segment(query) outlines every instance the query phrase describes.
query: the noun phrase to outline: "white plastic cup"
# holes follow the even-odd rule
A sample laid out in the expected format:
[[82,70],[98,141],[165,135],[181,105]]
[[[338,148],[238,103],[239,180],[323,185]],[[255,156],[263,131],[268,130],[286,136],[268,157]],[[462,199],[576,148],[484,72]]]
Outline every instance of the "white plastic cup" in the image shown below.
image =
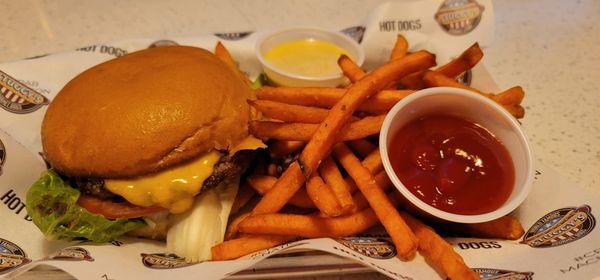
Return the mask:
[[[517,208],[524,200],[530,192],[533,180],[534,171],[532,165],[533,157],[527,138],[516,119],[507,111],[493,101],[474,92],[462,89],[445,87],[438,87],[421,90],[410,95],[398,102],[388,113],[383,123],[379,139],[381,157],[387,174],[395,186],[411,205],[408,206],[424,215],[441,220],[462,223],[480,223],[496,219],[506,215]],[[424,116],[441,114],[458,117],[480,125],[488,130],[506,147],[513,162],[515,170],[515,180],[512,192],[505,203],[499,208],[491,212],[474,215],[464,215],[447,212],[434,207],[421,200],[402,184],[391,165],[388,153],[388,147],[399,130],[412,121]]]
[[342,73],[321,77],[313,77],[301,75],[289,72],[275,66],[268,62],[264,57],[269,50],[278,45],[283,43],[307,39],[316,39],[329,42],[337,45],[348,52],[348,53],[360,67],[364,61],[364,52],[358,43],[351,38],[341,33],[324,29],[309,27],[293,27],[279,30],[267,33],[257,39],[255,50],[258,59],[262,65],[264,72],[270,80],[277,84],[282,86],[305,87],[336,87],[344,84],[348,81]]

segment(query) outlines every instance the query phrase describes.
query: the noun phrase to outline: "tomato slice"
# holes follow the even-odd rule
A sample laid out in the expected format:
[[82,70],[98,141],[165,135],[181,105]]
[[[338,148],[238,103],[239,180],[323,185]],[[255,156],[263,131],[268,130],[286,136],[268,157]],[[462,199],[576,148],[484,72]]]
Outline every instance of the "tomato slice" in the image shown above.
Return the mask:
[[107,218],[111,219],[122,218],[138,218],[161,211],[166,209],[157,206],[147,207],[137,206],[127,202],[116,202],[97,198],[93,196],[85,195],[80,195],[77,204],[89,211],[89,212],[102,215]]

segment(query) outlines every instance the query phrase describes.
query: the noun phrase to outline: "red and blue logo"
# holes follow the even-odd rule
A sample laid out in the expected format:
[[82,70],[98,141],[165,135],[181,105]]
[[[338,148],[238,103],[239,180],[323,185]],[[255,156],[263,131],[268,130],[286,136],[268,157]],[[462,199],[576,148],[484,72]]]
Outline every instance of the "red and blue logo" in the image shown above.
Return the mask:
[[6,273],[13,269],[28,263],[32,261],[27,258],[26,253],[17,245],[7,240],[0,238],[0,274]]
[[594,229],[596,221],[591,212],[591,207],[587,205],[583,205],[579,207],[568,207],[555,210],[547,214],[534,223],[524,236],[521,243],[526,244],[534,248],[543,248],[560,246],[580,239],[586,236]]
[[0,107],[12,113],[20,114],[24,114],[33,112],[45,105],[49,104],[49,100],[40,93],[29,87],[23,83],[0,70]]

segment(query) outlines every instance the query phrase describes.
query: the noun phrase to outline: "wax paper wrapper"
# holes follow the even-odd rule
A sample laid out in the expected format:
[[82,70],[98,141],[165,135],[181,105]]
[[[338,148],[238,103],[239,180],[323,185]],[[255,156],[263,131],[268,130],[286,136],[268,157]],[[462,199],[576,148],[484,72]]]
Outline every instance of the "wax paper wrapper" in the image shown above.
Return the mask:
[[[80,72],[99,63],[140,49],[178,44],[196,46],[212,50],[217,41],[221,40],[231,52],[243,71],[254,79],[262,71],[254,53],[255,40],[268,30],[254,32],[222,33],[190,37],[138,39],[83,47],[77,50],[0,64],[0,278],[12,278],[40,264],[55,266],[80,279],[139,279],[143,278],[208,279],[299,275],[298,271],[307,271],[328,265],[342,274],[356,262],[395,279],[439,279],[443,276],[436,271],[419,255],[411,262],[403,262],[398,259],[393,243],[386,234],[370,234],[334,239],[327,238],[298,240],[230,261],[187,264],[180,257],[166,251],[166,245],[161,242],[128,238],[122,238],[106,244],[96,245],[78,242],[46,241],[25,211],[25,193],[46,167],[41,155],[40,126],[47,106],[65,84]],[[485,279],[591,279],[600,274],[600,236],[595,228],[595,209],[600,206],[600,199],[586,192],[543,165],[538,164],[531,196],[514,212],[528,232],[518,241],[464,238],[447,238],[456,251]],[[402,33],[408,40],[412,50],[425,49],[437,54],[438,64],[446,62],[477,40],[484,48],[493,42],[493,7],[491,1],[475,0],[424,0],[386,3],[376,8],[364,22],[357,21],[357,26],[326,26],[343,33],[360,42],[366,53],[364,68],[370,69],[387,61],[397,33]],[[480,64],[460,78],[462,82],[486,91],[495,92],[498,88],[484,66]],[[329,257],[314,252],[325,252],[339,257]],[[265,259],[276,254],[284,257]]]

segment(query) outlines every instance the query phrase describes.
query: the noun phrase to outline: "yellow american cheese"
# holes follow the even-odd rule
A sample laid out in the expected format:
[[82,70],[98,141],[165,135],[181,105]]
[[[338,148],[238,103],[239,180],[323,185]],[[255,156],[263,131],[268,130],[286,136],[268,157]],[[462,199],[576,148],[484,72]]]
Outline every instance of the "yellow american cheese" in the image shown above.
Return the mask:
[[154,206],[160,206],[167,209],[172,213],[181,213],[191,208],[194,200],[194,196],[199,193],[202,187],[204,180],[212,174],[213,168],[221,156],[217,151],[212,151],[195,160],[164,171],[148,175],[130,179],[109,179],[105,180],[105,185],[108,190],[123,197],[132,204],[145,207]]

